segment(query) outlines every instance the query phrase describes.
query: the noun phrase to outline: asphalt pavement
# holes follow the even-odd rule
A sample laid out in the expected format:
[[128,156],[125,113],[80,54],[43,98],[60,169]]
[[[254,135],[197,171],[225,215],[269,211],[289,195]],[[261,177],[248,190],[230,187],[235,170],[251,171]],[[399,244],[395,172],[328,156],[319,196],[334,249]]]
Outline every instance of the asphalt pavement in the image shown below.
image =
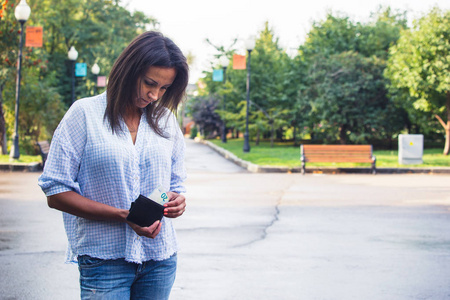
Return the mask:
[[[252,173],[228,161],[207,146],[187,140],[187,212],[175,221],[180,245],[178,272],[171,296],[171,300],[209,299],[450,299],[450,175],[400,174],[348,174],[344,175],[267,173]],[[38,172],[0,172],[0,299],[79,299],[77,266],[64,264],[64,254],[67,244],[60,212],[47,208],[45,197],[37,185]]]

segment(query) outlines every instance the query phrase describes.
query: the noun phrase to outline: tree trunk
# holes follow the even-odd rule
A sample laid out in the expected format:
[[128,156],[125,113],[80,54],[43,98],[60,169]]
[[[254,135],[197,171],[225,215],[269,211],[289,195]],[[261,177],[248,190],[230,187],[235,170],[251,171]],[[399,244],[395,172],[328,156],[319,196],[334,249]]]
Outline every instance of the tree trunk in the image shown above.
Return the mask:
[[6,123],[4,118],[3,107],[3,101],[2,96],[3,86],[4,85],[0,86],[0,138],[1,154],[5,155],[8,154],[7,151],[7,147],[6,128]]
[[450,154],[449,153],[450,147],[450,121],[447,121],[447,126],[445,130],[446,132],[446,138],[444,150],[443,154],[446,155]]
[[256,137],[255,145],[258,146],[260,141],[260,130],[261,129],[257,128]]
[[444,150],[443,154],[446,155],[450,154],[449,153],[450,147],[450,91],[448,91],[447,94],[446,106],[447,114],[447,122],[445,127],[446,137]]
[[344,125],[342,126],[341,126],[339,130],[339,134],[340,144],[346,144],[346,138],[347,140],[346,131],[346,126]]
[[275,132],[274,127],[274,120],[271,125],[271,148],[273,148],[274,144],[274,136]]
[[297,127],[293,126],[293,137],[294,147],[297,146],[296,132],[296,128]]
[[446,97],[447,95],[446,104],[447,122],[445,123],[439,115],[435,114],[435,116],[438,120],[445,130],[446,136],[444,149],[443,153],[444,155],[448,155],[450,150],[450,91],[448,91]]

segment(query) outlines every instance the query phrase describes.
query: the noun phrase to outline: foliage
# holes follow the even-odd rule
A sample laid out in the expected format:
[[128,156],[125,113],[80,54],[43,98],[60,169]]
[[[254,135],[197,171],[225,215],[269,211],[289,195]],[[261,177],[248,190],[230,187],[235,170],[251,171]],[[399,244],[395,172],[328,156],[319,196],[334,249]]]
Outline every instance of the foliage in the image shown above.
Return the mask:
[[[289,96],[284,91],[289,84],[288,75],[285,71],[290,63],[290,59],[278,45],[278,41],[267,22],[256,41],[255,49],[251,53],[250,59],[251,69],[250,95],[251,103],[249,107],[250,121],[249,129],[252,136],[258,136],[270,134],[274,140],[275,130],[289,125],[292,114],[290,110]],[[231,65],[227,69],[226,83],[212,81],[212,72],[204,72],[206,76],[202,81],[204,88],[200,90],[200,95],[215,95],[219,98],[226,99],[225,104],[218,108],[217,112],[222,119],[226,121],[227,127],[234,127],[241,131],[245,129],[246,103],[246,82],[247,70],[232,70]],[[227,51],[222,47],[215,47],[219,50],[223,51],[223,55],[231,56],[234,51]]]
[[[37,74],[40,68],[31,66],[22,70],[24,79],[21,84],[21,95],[26,95],[20,97],[19,126],[19,136],[21,145],[26,149],[25,153],[34,153],[36,149],[35,144],[38,140],[50,140],[54,131],[65,112],[65,108],[61,101],[61,97],[54,87],[49,84],[52,82],[47,76],[47,80],[42,80],[42,77]],[[13,90],[7,89],[5,92],[5,105],[13,107],[13,99],[15,99],[15,94]],[[5,117],[8,124],[14,124],[15,115],[13,110],[6,110]],[[13,125],[8,128],[8,135],[12,137],[13,131]]]
[[314,65],[310,69],[309,80],[309,86],[302,95],[298,103],[306,109],[313,120],[318,120],[319,124],[312,124],[316,137],[325,139],[328,143],[333,143],[338,140],[344,144],[349,142],[356,143],[367,143],[367,139],[376,137],[383,138],[391,136],[393,132],[399,131],[402,127],[402,123],[396,122],[399,118],[397,111],[387,97],[385,87],[385,80],[383,76],[384,62],[375,57],[367,58],[354,52],[345,52],[332,55],[327,59],[317,58]]
[[403,31],[398,44],[390,49],[390,55],[386,75],[391,81],[391,90],[396,94],[407,94],[400,98],[408,101],[405,105],[412,105],[414,109],[434,115],[445,130],[446,141],[443,152],[448,155],[450,148],[450,26],[450,11],[444,12],[435,7],[429,14],[416,21],[412,30]]
[[[267,22],[257,41],[251,59],[252,66],[251,71],[252,76],[251,81],[251,89],[250,98],[256,110],[260,114],[254,114],[255,121],[260,123],[264,122],[269,125],[272,146],[274,141],[275,130],[290,125],[291,114],[290,109],[291,105],[289,95],[285,93],[286,89],[291,83],[287,71],[290,59],[284,51],[278,46],[278,40],[274,35],[273,30],[270,29]],[[264,129],[264,127],[258,127],[258,129]]]
[[[446,105],[450,108],[448,55],[449,41],[448,14],[435,9],[429,15],[417,21],[413,30],[408,30],[406,13],[380,7],[367,22],[355,22],[347,16],[330,12],[325,19],[313,23],[304,44],[299,46],[297,57],[290,58],[278,44],[278,39],[267,23],[258,36],[255,49],[251,53],[251,63],[250,120],[249,124],[250,134],[257,144],[261,139],[270,137],[272,146],[276,136],[279,141],[289,133],[294,139],[298,136],[309,137],[317,142],[392,144],[399,133],[425,133],[428,139],[440,139],[444,130],[429,122],[431,112],[437,116],[449,136],[450,123],[445,124]],[[212,81],[212,72],[207,70],[201,82],[200,96],[210,95],[219,101],[215,111],[228,126],[243,131],[245,123],[246,101],[246,70],[232,70],[230,65],[227,70],[226,83]],[[217,57],[224,55],[230,56],[236,51],[232,48],[216,47],[219,53]],[[212,62],[210,66],[217,68],[217,63]]]
[[371,20],[367,23],[356,23],[347,16],[343,15],[328,13],[326,20],[314,22],[311,29],[308,33],[305,43],[299,47],[300,52],[306,59],[311,58],[318,54],[326,57],[332,54],[353,51],[361,54],[367,57],[374,55],[382,59],[386,59],[389,47],[397,41],[400,35],[400,31],[407,27],[407,23],[406,14],[397,11],[393,12],[389,7],[385,8],[380,7],[378,11],[372,15]]
[[339,140],[342,143],[366,143],[372,139],[390,139],[403,128],[406,121],[402,112],[387,96],[385,85],[386,81],[383,76],[388,47],[398,39],[400,31],[406,26],[406,18],[401,14],[393,14],[389,8],[380,11],[373,16],[374,21],[367,24],[353,22],[348,17],[329,14],[323,22],[315,22],[304,45],[300,46],[296,63],[302,76],[299,80],[301,82],[296,102],[297,116],[304,120],[297,123],[309,132],[312,138],[323,140],[327,143],[333,143]]
[[220,132],[220,126],[222,122],[219,116],[215,111],[219,101],[218,99],[211,97],[198,97],[195,102],[190,102],[189,110],[191,111],[192,118],[199,127],[201,135],[205,137],[211,137]]

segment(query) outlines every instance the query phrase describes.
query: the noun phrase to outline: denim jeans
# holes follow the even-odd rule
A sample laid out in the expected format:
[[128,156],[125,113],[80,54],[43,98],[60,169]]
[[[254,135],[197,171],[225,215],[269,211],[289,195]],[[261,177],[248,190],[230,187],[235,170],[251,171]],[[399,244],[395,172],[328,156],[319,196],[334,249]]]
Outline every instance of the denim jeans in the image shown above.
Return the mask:
[[120,300],[127,299],[139,299],[164,300],[168,299],[175,279],[177,262],[177,255],[175,254],[168,259],[161,261],[149,261],[139,264],[127,262],[123,259],[109,260],[105,260],[83,255],[78,257],[78,263],[80,274],[81,299],[97,299],[108,300],[116,299]]

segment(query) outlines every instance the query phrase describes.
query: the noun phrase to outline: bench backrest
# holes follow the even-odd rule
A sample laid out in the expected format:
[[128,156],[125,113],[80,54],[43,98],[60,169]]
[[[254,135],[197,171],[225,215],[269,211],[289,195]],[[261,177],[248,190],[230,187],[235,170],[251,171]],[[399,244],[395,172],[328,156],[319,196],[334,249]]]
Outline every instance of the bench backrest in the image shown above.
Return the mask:
[[48,154],[50,146],[51,145],[47,142],[49,141],[41,141],[37,142],[38,147],[39,145],[40,151],[43,154]]
[[301,145],[301,154],[303,159],[308,162],[372,162],[372,145]]

